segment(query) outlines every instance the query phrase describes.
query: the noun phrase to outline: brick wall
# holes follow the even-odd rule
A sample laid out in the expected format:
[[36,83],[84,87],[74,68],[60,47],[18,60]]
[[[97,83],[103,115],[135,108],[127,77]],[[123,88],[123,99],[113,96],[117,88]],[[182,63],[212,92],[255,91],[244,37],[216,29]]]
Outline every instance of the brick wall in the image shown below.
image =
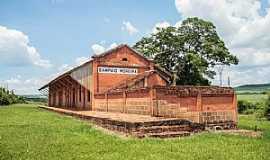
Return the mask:
[[234,92],[231,88],[221,87],[200,87],[180,86],[178,87],[156,87],[156,98],[155,102],[156,103],[156,108],[155,114],[158,116],[172,117],[188,119],[195,122],[204,123],[209,123],[226,122],[230,121],[237,122],[236,96]]
[[228,122],[230,121],[237,122],[237,114],[236,97],[234,92],[232,88],[218,87],[194,87],[186,86],[176,87],[172,87],[158,86],[160,87],[143,88],[139,89],[116,91],[103,94],[95,94],[95,103],[94,110],[99,111],[117,112],[135,114],[140,114],[156,116],[175,118],[180,118],[190,120],[194,122],[203,123],[209,123]]
[[236,95],[234,94],[226,94],[222,95],[213,95],[215,96],[204,95],[202,98],[202,109],[200,113],[200,122],[207,123],[214,123],[228,121],[232,121],[237,122],[237,104]]
[[128,91],[125,92],[126,96],[126,104],[125,109],[126,107],[125,113],[140,114],[146,115],[150,115],[151,113],[151,103],[150,94],[150,90],[149,88],[147,89],[140,89]]
[[127,91],[122,91],[110,93],[100,94],[95,94],[95,98],[93,110],[98,111],[118,112],[120,113],[139,114],[150,115],[151,113],[150,102],[151,104],[150,95],[150,89],[135,89],[137,90]]
[[148,76],[147,83],[148,88],[149,87],[153,87],[154,85],[167,86],[168,83],[157,74],[152,74],[149,78]]

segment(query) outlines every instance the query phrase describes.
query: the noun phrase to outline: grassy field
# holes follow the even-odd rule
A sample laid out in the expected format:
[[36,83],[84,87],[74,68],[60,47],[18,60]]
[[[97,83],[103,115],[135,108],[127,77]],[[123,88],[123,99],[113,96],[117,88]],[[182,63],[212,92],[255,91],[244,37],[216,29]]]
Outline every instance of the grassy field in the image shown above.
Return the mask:
[[264,134],[263,138],[251,138],[239,136],[209,133],[198,134],[190,137],[165,140],[157,139],[146,139],[122,138],[112,135],[106,134],[92,127],[87,123],[74,118],[43,110],[38,108],[34,105],[16,105],[5,107],[0,107],[0,159],[3,160],[15,159],[13,160],[28,159],[46,160],[55,159],[86,159],[90,160],[103,159],[113,160],[140,159],[152,159],[156,160],[173,159],[192,159],[196,160],[201,159],[252,159],[256,160],[265,159],[269,160],[270,154],[270,122],[266,121],[258,121],[251,116],[240,116],[239,126],[242,128],[252,129],[256,125],[263,130]]
[[267,99],[267,94],[238,94],[237,97],[238,100],[246,100],[250,102],[256,102],[254,103],[264,101]]

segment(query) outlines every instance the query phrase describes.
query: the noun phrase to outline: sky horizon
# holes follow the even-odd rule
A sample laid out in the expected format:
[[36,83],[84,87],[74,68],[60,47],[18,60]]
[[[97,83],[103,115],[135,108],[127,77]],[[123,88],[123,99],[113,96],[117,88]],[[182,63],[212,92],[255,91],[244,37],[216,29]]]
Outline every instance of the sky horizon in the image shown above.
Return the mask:
[[[46,0],[42,1],[32,0],[23,1],[17,0],[2,0],[0,6],[0,85],[4,86],[8,83],[9,89],[14,89],[16,94],[39,94],[37,89],[58,75],[90,59],[93,54],[97,54],[120,44],[127,44],[131,46],[143,37],[149,35],[154,32],[156,27],[162,27],[175,26],[179,25],[181,21],[189,17],[198,17],[212,22],[217,27],[217,31],[219,35],[224,41],[230,52],[238,57],[240,61],[239,65],[224,68],[223,81],[226,86],[229,75],[232,86],[247,84],[270,83],[270,33],[268,28],[270,25],[270,15],[269,8],[270,0],[248,0],[244,1],[238,0],[233,1],[223,0],[218,1],[214,0],[150,0],[139,3],[135,0],[126,1],[122,0],[115,1],[109,0],[83,1],[84,0]],[[220,83],[217,76],[213,81],[214,86]]]

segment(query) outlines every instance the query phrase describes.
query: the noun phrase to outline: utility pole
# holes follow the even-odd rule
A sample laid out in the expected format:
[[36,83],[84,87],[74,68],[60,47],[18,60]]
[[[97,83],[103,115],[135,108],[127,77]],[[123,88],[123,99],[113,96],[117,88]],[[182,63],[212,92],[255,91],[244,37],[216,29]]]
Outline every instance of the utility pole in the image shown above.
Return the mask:
[[231,86],[230,77],[229,75],[228,77],[228,87],[230,87]]
[[219,64],[218,66],[217,64],[217,69],[219,76],[220,86],[224,85],[223,84],[223,79],[222,81],[223,76],[221,75],[223,75],[224,65],[223,64]]

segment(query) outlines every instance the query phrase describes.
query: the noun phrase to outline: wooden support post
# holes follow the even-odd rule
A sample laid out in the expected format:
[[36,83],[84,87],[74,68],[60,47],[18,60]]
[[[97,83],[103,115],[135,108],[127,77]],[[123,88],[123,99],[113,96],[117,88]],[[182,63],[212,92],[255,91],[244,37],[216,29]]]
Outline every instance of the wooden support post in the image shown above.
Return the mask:
[[151,108],[150,106],[151,112],[151,116],[158,116],[158,102],[156,94],[156,89],[155,88],[151,88],[150,91],[150,100]]
[[197,106],[196,111],[203,111],[202,100],[202,96],[200,90],[199,93],[197,95],[197,105],[196,103]]
[[124,89],[123,94],[123,113],[127,113],[126,102],[126,91]]
[[85,89],[86,88],[82,87],[82,95],[83,105],[83,109],[85,109],[86,105],[86,95],[85,97],[86,93],[85,95]]
[[235,110],[234,114],[235,112],[234,116],[234,119],[237,124],[238,122],[238,113],[237,100],[237,96],[235,92],[234,91],[233,98],[233,104],[232,102],[233,107]]
[[106,91],[105,95],[106,103],[106,109],[107,113],[109,109],[108,106],[109,108],[108,103],[108,93]]
[[99,81],[98,74],[99,76],[98,71],[98,64],[99,62],[94,60],[93,63],[92,70],[93,68],[93,73],[92,74],[93,78],[96,78],[93,80],[93,84],[94,90],[93,89],[94,93],[94,94],[99,92]]
[[195,122],[200,123],[201,123],[200,120],[200,114],[203,110],[202,101],[202,96],[200,90],[197,95],[197,99],[196,110],[195,112],[197,112],[196,116],[197,115],[195,119],[194,120]]

